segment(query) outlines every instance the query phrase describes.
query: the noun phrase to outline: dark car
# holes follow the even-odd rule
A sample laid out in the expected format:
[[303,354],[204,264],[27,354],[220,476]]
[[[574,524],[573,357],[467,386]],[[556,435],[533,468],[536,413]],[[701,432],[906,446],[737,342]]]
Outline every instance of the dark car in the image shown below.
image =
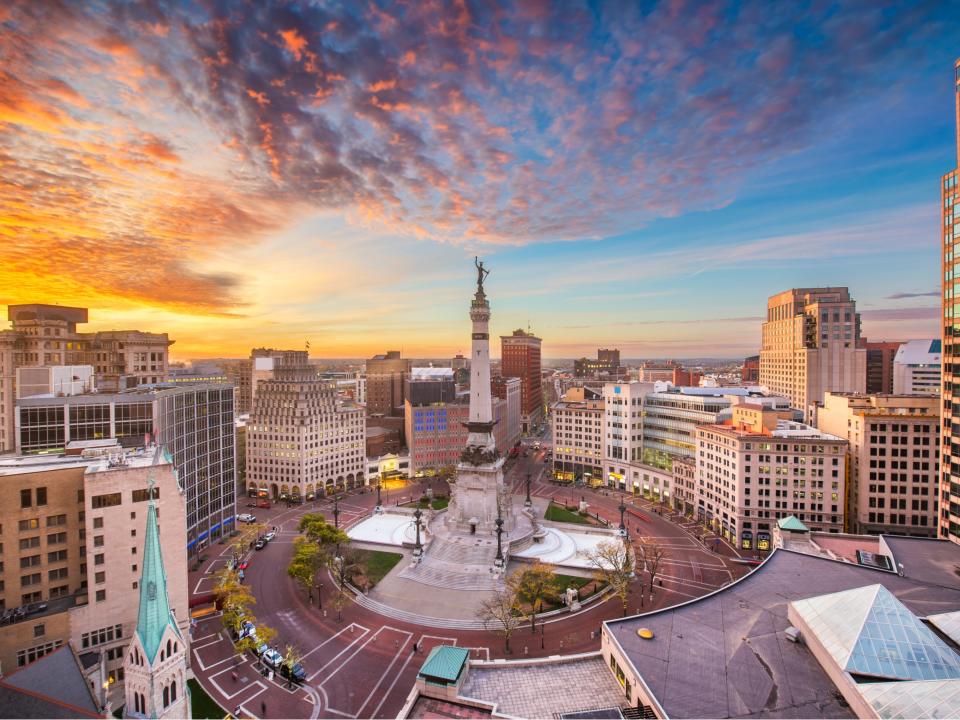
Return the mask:
[[261,550],[265,547],[267,543],[261,538],[256,541],[255,546],[255,550]]
[[297,662],[290,668],[285,662],[280,669],[280,673],[282,677],[291,679],[297,683],[303,683],[306,679],[306,673],[301,663]]

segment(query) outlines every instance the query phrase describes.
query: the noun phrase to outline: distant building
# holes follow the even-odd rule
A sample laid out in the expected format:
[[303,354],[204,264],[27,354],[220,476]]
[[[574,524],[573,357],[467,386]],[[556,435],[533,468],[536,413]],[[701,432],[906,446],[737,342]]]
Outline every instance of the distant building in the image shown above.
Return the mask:
[[590,378],[594,377],[611,380],[617,380],[624,379],[627,370],[620,365],[620,351],[616,349],[601,349],[597,350],[597,359],[583,358],[574,361],[574,376],[578,378]]
[[697,438],[695,506],[698,520],[709,524],[722,536],[743,549],[769,549],[773,523],[792,514],[814,530],[838,533],[844,530],[844,494],[846,482],[846,440],[801,423],[782,419],[781,412],[757,405],[743,404],[734,408],[731,423],[697,426]]
[[153,441],[169,452],[177,470],[179,483],[186,493],[187,513],[187,546],[195,551],[212,539],[232,530],[236,511],[236,433],[232,386],[224,384],[178,386],[167,384],[141,387],[122,393],[100,393],[51,398],[37,397],[18,400],[15,413],[16,445],[18,454],[52,454],[65,452],[72,443],[116,439],[123,447],[141,447]]
[[603,480],[604,414],[604,400],[602,395],[587,388],[574,388],[567,391],[563,397],[551,407],[551,434],[553,441],[553,457],[552,466],[554,479],[566,482],[582,482],[588,485],[600,484]]
[[896,354],[893,364],[893,386],[895,394],[910,394],[941,395],[941,339],[934,340],[911,340],[901,345]]
[[745,357],[741,371],[741,382],[744,384],[759,384],[760,356],[758,355]]
[[818,412],[818,428],[847,439],[849,444],[849,486],[847,498],[848,530],[855,533],[896,534],[936,537],[938,532],[938,487],[940,412],[940,400],[934,396],[860,395],[827,393],[824,405]]
[[673,382],[674,374],[675,370],[680,368],[679,364],[673,361],[663,362],[642,362],[639,368],[638,380],[641,382],[646,382],[650,383],[659,381],[666,382]]
[[362,407],[338,397],[335,384],[321,379],[309,363],[306,351],[284,351],[274,360],[273,377],[258,384],[246,431],[247,447],[247,489],[284,501],[300,502],[340,490],[363,486],[365,482],[366,440],[366,423]]
[[522,431],[528,433],[534,432],[544,421],[544,410],[542,386],[541,347],[542,339],[521,329],[517,329],[511,335],[501,336],[501,377],[519,377],[521,381],[521,409]]
[[682,368],[676,368],[673,370],[672,381],[673,385],[679,387],[698,387],[704,374],[698,371]]
[[503,420],[504,424],[503,444],[502,451],[506,451],[520,442],[522,434],[522,379],[515,377],[506,378],[498,376],[491,379],[491,389],[492,397],[498,398],[505,403],[506,416]]
[[866,350],[860,347],[860,319],[855,302],[845,287],[795,288],[770,297],[768,301],[767,316],[762,329],[762,347],[760,355],[760,384],[766,386],[772,394],[790,398],[794,407],[802,411],[808,420],[812,419],[814,406],[821,403],[825,392],[864,392],[866,388]]
[[866,394],[890,394],[894,392],[894,358],[901,345],[901,342],[872,342],[866,341],[861,344],[866,349]]
[[89,393],[96,391],[93,368],[89,365],[77,366],[51,366],[19,367],[16,371],[16,395],[18,399],[43,395],[52,396],[62,396]]
[[[185,643],[189,643],[188,560],[184,545],[186,530],[186,498],[179,485],[177,472],[162,448],[120,454],[118,450],[99,458],[31,458],[8,456],[0,460],[0,522],[9,534],[12,528],[19,538],[5,544],[3,584],[0,588],[0,601],[6,610],[21,608],[23,614],[10,616],[0,627],[0,663],[6,672],[24,666],[68,643],[86,660],[103,668],[103,680],[111,682],[109,699],[119,706],[124,695],[124,655],[137,629],[140,588],[145,561],[154,551],[163,553],[168,607],[175,613],[176,627]],[[153,551],[149,532],[145,534],[151,485],[165,532],[153,535]]]
[[394,415],[402,416],[405,399],[405,381],[409,376],[411,368],[411,360],[401,358],[400,351],[389,351],[385,354],[377,355],[366,361],[366,394],[367,398],[366,409],[368,414],[389,416]]
[[396,429],[368,426],[366,430],[365,452],[367,457],[378,457],[389,454],[395,454],[399,453],[401,448],[400,437],[400,431]]

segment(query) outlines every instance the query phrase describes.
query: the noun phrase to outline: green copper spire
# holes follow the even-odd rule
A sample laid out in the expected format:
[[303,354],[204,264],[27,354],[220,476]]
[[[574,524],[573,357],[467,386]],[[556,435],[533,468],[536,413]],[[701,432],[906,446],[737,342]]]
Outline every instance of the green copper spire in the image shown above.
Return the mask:
[[149,497],[147,521],[142,562],[142,571],[139,589],[140,593],[137,632],[149,660],[151,664],[155,658],[167,625],[171,626],[176,634],[180,634],[170,609],[164,567],[159,538],[156,509],[153,498],[154,480],[151,476],[149,483]]

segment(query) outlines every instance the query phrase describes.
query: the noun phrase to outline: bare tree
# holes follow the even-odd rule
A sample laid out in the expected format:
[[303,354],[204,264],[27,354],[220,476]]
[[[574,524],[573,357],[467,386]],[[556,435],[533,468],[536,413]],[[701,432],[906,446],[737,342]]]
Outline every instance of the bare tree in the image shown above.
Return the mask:
[[483,600],[478,611],[478,616],[483,622],[486,629],[492,632],[498,632],[504,636],[506,653],[510,654],[510,639],[523,620],[515,590],[509,586],[495,591],[491,596]]
[[587,551],[586,555],[594,569],[596,578],[600,581],[609,585],[622,602],[623,613],[626,617],[630,585],[634,578],[634,559],[632,551],[628,545],[620,541],[611,540],[600,542],[593,550]]
[[540,562],[536,562],[515,572],[508,578],[507,583],[514,592],[518,600],[530,604],[531,633],[535,632],[536,616],[544,601],[553,601],[557,595],[557,577],[550,566]]
[[[655,579],[661,564],[666,553],[665,548],[654,538],[645,536],[638,539],[636,546],[639,557],[638,559],[642,561],[644,567],[650,574],[650,591],[652,596],[655,583]],[[642,580],[641,582],[641,593],[642,591]]]

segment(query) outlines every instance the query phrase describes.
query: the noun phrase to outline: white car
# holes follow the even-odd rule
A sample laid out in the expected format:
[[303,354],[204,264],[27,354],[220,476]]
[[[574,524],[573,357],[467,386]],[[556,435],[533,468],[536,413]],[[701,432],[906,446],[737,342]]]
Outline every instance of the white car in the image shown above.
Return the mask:
[[256,521],[256,518],[252,514],[247,513],[236,516],[240,522],[247,523],[252,523]]
[[238,640],[250,637],[255,643],[257,639],[256,629],[253,623],[249,621],[243,622],[243,624],[238,634]]
[[282,655],[277,651],[273,649],[266,649],[261,654],[261,659],[263,663],[274,670],[278,670],[282,664],[284,659]]
[[268,542],[272,541],[276,536],[276,533],[272,531],[266,533],[263,537],[264,540]]

